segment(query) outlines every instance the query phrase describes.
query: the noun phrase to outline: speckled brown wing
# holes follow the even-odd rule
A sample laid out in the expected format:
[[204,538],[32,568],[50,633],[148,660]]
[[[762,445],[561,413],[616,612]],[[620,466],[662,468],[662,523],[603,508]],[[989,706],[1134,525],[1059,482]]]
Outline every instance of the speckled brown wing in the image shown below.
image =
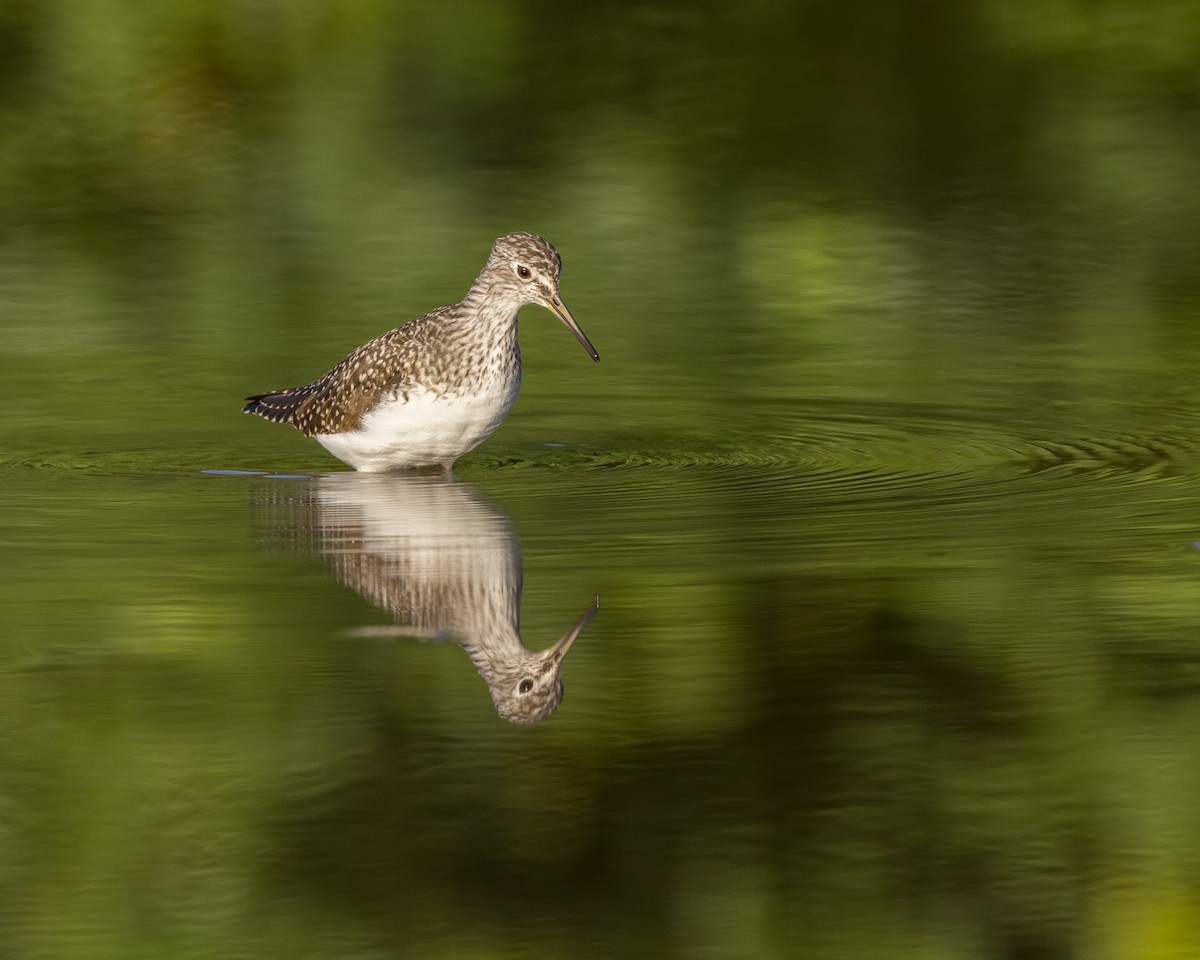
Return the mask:
[[419,363],[429,324],[435,325],[453,308],[442,307],[372,340],[356,349],[322,377],[310,384],[248,397],[243,412],[254,414],[275,422],[289,423],[307,435],[341,433],[356,429],[364,415],[378,403],[385,393],[403,390],[406,381],[420,379]]
[[253,414],[273,422],[292,423],[298,407],[310,398],[317,385],[315,383],[299,387],[247,397],[243,412]]

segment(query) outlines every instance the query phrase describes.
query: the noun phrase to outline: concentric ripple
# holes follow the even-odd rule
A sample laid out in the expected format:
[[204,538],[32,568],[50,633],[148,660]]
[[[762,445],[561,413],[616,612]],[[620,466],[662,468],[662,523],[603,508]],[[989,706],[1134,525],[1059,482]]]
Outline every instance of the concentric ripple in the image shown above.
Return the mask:
[[[720,423],[726,435],[715,442],[710,436],[649,439],[642,435],[595,437],[588,446],[552,442],[511,455],[501,442],[487,445],[460,463],[459,475],[472,482],[509,484],[506,479],[530,471],[564,471],[586,484],[592,498],[635,498],[644,506],[668,501],[693,481],[717,482],[724,488],[856,508],[868,503],[923,498],[966,504],[989,498],[1088,492],[1099,487],[1145,482],[1190,484],[1200,471],[1200,416],[1180,413],[1165,429],[1142,429],[1146,423],[1121,423],[1108,432],[1082,420],[1020,413],[1020,418],[955,406],[765,399],[739,404],[736,422],[751,428],[739,433]],[[91,475],[187,476],[205,475],[218,482],[244,475],[267,473],[262,463],[245,470],[228,451],[205,462],[202,451],[191,451],[187,461],[168,471],[139,470],[128,455],[115,454],[111,461],[93,453],[77,464],[30,452],[9,455],[6,471],[44,470]],[[649,469],[660,473],[655,483],[641,483],[634,474]],[[280,463],[275,479],[306,476]],[[316,454],[301,463],[321,474],[324,463]],[[661,470],[675,477],[665,484]]]
[[[482,480],[484,473],[503,476],[532,469],[569,470],[576,479],[573,485],[528,488],[529,496],[543,496],[555,487],[572,497],[583,487],[590,502],[633,502],[643,514],[662,508],[700,486],[717,486],[728,496],[854,512],[873,506],[928,502],[943,510],[970,510],[987,501],[1020,499],[1029,504],[1096,495],[1096,491],[1134,484],[1196,485],[1200,430],[1180,429],[1178,423],[1162,433],[1115,430],[1110,437],[1083,432],[1079,423],[1005,424],[989,414],[929,406],[762,402],[752,411],[762,433],[725,446],[683,441],[624,450],[615,442],[605,448],[554,448],[524,457],[476,457],[471,462],[469,478]],[[641,479],[628,471],[653,468],[655,476]]]

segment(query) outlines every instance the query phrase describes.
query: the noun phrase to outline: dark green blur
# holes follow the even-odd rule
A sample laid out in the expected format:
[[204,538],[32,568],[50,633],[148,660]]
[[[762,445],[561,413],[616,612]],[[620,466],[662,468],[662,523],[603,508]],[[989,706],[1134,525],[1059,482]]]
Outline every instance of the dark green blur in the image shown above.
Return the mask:
[[[0,955],[18,960],[451,957],[1183,960],[1200,943],[1200,759],[1200,387],[1200,11],[1191,4],[1069,0],[588,4],[374,0],[0,0],[0,850]],[[341,468],[310,440],[238,412],[244,395],[307,381],[375,334],[463,294],[497,235],[517,229],[543,233],[564,255],[563,297],[603,357],[595,366],[548,312],[522,313],[525,385],[511,417],[458,471],[513,521],[525,546],[524,641],[534,649],[553,642],[599,592],[602,612],[568,657],[564,704],[543,726],[515,730],[497,718],[470,661],[454,646],[348,635],[389,616],[330,576],[316,533],[288,511],[311,495],[313,481],[205,475],[209,469],[309,472]]]

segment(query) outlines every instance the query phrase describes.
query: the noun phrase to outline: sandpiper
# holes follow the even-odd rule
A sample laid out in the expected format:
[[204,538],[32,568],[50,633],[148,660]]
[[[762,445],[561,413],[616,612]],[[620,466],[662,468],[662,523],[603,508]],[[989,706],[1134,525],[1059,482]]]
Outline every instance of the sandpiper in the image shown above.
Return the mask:
[[562,257],[545,238],[526,232],[512,232],[497,240],[484,267],[461,302],[438,308],[380,336],[353,351],[326,374],[307,385],[250,396],[243,412],[290,424],[322,444],[330,453],[359,471],[379,472],[434,465],[445,468],[486,439],[502,422],[516,398],[521,380],[521,356],[517,341],[518,311],[527,302],[542,305],[558,316],[596,362],[599,355],[558,295]]
[[452,642],[461,646],[488,687],[497,714],[514,724],[538,723],[556,710],[562,700],[564,659],[599,609],[598,597],[556,643],[541,651],[526,648],[520,624],[523,565],[518,534],[514,522],[477,491],[447,475],[366,475],[338,472],[322,476],[300,493],[267,499],[274,543],[281,533],[294,533],[297,546],[321,553],[340,582],[360,593],[366,600],[391,614],[394,625],[372,623],[349,631],[361,637],[405,637],[431,642]]

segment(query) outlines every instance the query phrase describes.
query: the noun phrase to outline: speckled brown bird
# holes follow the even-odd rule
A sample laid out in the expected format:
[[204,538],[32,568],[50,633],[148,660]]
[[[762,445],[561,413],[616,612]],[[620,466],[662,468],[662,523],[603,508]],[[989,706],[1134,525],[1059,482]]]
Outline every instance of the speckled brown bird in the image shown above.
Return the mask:
[[359,471],[378,472],[434,465],[446,467],[487,438],[504,419],[517,396],[521,379],[521,356],[517,340],[519,308],[530,302],[546,307],[566,325],[596,362],[599,355],[560,298],[561,257],[552,245],[536,234],[515,231],[497,240],[481,273],[461,302],[440,307],[378,337],[352,352],[323,376],[307,385],[250,396],[243,411],[277,422],[288,423],[322,444],[330,453]]

